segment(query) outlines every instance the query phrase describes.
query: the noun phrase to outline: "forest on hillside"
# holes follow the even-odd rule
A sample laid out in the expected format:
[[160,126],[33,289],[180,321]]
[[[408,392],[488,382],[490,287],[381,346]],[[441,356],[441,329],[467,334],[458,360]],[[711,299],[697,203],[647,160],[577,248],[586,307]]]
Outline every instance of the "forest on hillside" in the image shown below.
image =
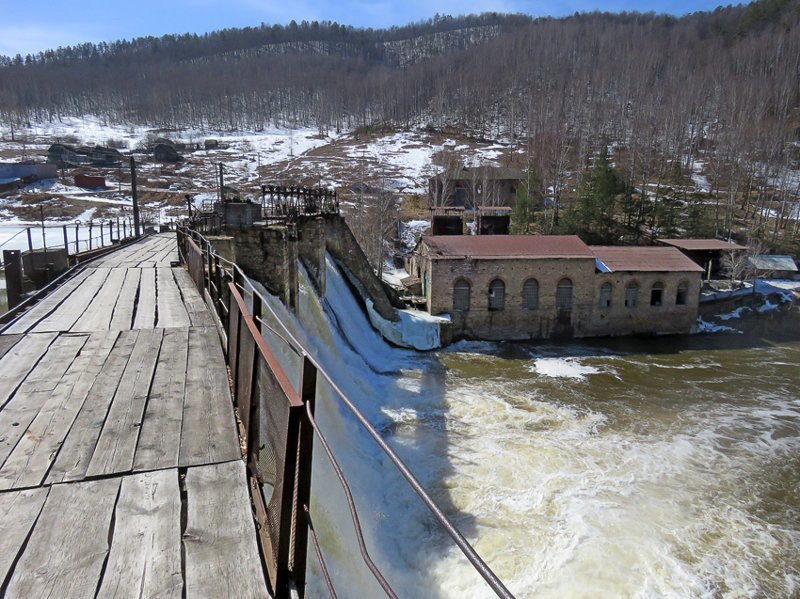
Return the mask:
[[[580,192],[573,173],[588,172],[602,151],[611,150],[616,171],[630,192],[627,201],[642,200],[649,190],[678,189],[702,160],[715,204],[708,234],[731,237],[738,219],[765,236],[797,242],[799,219],[789,220],[800,192],[796,171],[800,157],[800,0],[761,0],[745,6],[731,6],[679,18],[649,13],[587,13],[559,19],[495,14],[449,17],[383,30],[357,29],[328,21],[226,30],[200,36],[188,34],[61,48],[31,56],[3,57],[0,63],[0,121],[6,128],[73,115],[95,114],[116,122],[146,123],[165,128],[260,129],[273,125],[318,127],[320,132],[390,128],[456,131],[481,139],[507,139],[525,151],[524,165],[540,193],[554,198],[550,230],[557,222],[561,195]],[[648,218],[654,213],[629,207],[626,218]]]

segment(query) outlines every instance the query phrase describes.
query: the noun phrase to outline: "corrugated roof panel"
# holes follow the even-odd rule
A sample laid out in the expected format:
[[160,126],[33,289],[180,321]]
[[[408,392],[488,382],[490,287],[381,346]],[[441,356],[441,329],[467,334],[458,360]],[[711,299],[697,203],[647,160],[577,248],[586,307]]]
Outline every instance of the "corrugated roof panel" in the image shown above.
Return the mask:
[[780,255],[766,254],[748,257],[748,262],[755,268],[759,270],[788,271],[797,273],[798,269],[792,257],[787,255]]
[[745,246],[717,239],[658,239],[659,242],[670,246],[689,251],[717,251],[746,250]]
[[484,235],[478,236],[464,235],[462,236],[426,236],[421,239],[433,252],[442,256],[453,257],[492,258],[551,258],[558,257],[595,258],[588,246],[576,236],[542,235]]
[[681,251],[673,247],[665,247],[613,246],[591,246],[590,248],[596,257],[613,272],[626,271],[677,272],[703,272],[703,268],[684,255]]

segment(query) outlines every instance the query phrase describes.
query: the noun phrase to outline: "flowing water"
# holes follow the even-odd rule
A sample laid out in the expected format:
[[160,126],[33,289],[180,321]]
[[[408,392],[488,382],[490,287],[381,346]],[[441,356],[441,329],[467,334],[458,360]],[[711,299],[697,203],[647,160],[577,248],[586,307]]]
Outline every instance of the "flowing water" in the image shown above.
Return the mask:
[[[800,342],[769,343],[738,337],[659,338],[562,344],[460,343],[446,350],[424,354],[390,348],[373,333],[338,273],[329,266],[327,298],[321,304],[304,283],[299,312],[303,325],[284,312],[281,317],[315,354],[404,459],[485,559],[518,597],[788,597],[800,595]],[[318,418],[345,470],[356,497],[370,552],[402,597],[488,597],[493,596],[429,516],[326,385],[319,384]],[[343,495],[319,448],[315,452],[312,513],[339,597],[381,596],[359,557]],[[312,558],[311,596],[327,596],[316,560]],[[281,357],[292,371],[294,358],[285,351]],[[282,344],[266,334],[279,352]]]

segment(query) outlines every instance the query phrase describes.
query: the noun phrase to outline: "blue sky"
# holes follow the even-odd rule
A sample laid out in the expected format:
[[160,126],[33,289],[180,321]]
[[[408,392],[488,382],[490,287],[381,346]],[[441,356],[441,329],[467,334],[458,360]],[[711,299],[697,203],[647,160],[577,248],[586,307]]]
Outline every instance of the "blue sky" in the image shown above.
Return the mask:
[[354,26],[379,28],[427,19],[437,13],[455,15],[490,11],[527,13],[536,16],[562,16],[581,11],[653,11],[678,15],[701,10],[711,10],[721,3],[714,0],[650,0],[634,3],[611,0],[283,0],[78,0],[74,2],[59,0],[0,0],[0,54],[8,55],[34,53],[42,50],[86,42],[110,41],[149,35],[159,36],[168,33],[200,33],[228,27],[256,26],[263,22],[285,24],[293,20],[329,20]]

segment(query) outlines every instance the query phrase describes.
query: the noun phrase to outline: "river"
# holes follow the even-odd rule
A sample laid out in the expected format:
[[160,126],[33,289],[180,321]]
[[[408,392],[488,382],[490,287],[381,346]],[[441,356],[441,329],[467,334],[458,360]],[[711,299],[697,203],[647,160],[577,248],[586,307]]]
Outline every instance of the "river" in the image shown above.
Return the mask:
[[[736,336],[618,339],[562,344],[481,343],[464,341],[442,351],[423,354],[388,347],[370,328],[335,269],[329,268],[326,299],[322,304],[304,282],[300,304],[301,324],[283,311],[280,317],[309,347],[398,452],[495,571],[518,597],[788,597],[800,594],[800,398],[798,393],[800,342],[768,342]],[[491,593],[404,486],[394,470],[332,394],[321,383],[317,416],[344,468],[354,492],[372,555],[401,597],[491,597]],[[381,596],[358,556],[345,503],[321,451],[315,451],[312,514],[339,597]],[[311,557],[310,596],[326,596],[319,567]],[[289,352],[281,356],[292,370]],[[280,352],[280,343],[266,338]]]

